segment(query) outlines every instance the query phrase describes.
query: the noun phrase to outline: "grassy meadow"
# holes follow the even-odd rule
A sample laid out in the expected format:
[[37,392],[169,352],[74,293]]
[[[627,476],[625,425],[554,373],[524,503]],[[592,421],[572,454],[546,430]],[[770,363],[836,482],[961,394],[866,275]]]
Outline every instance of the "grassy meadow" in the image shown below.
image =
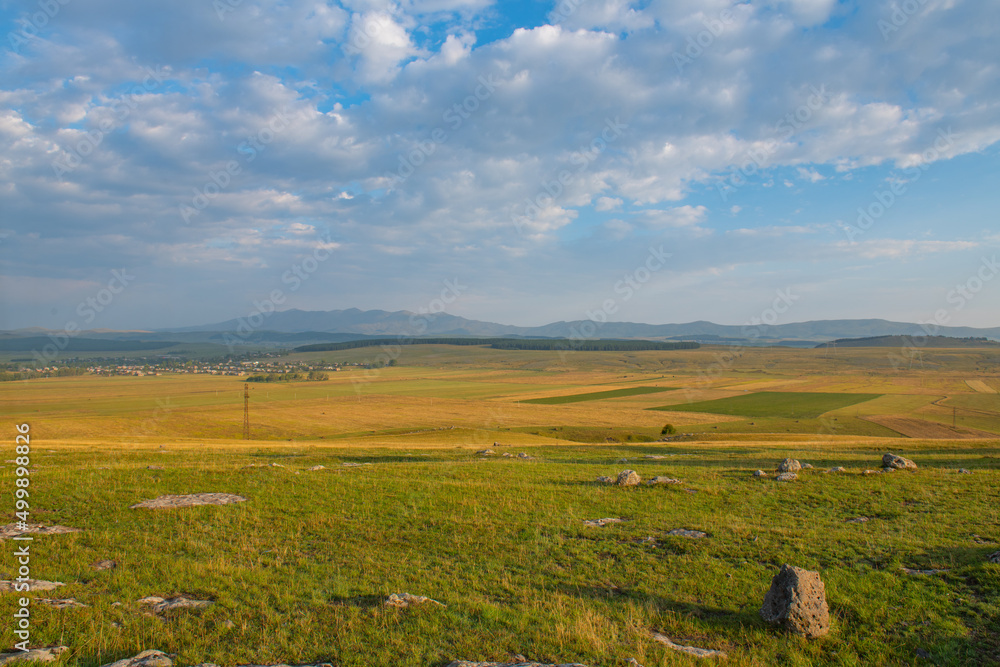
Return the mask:
[[[60,609],[32,603],[32,645],[66,645],[60,664],[96,667],[152,647],[176,654],[176,663],[386,665],[441,667],[453,659],[511,661],[517,653],[535,661],[623,667],[631,657],[646,667],[696,664],[699,659],[670,651],[648,636],[655,629],[679,643],[724,650],[731,665],[1000,665],[1000,567],[986,558],[1000,547],[1000,394],[1000,355],[991,349],[927,350],[913,367],[895,364],[885,349],[815,350],[769,349],[571,353],[422,346],[402,349],[395,368],[344,370],[325,381],[251,385],[251,441],[242,437],[243,385],[239,378],[205,375],[52,378],[0,384],[0,406],[9,429],[5,459],[14,459],[14,423],[30,423],[32,522],[81,528],[78,533],[34,537],[31,576],[67,584],[33,598],[75,598],[89,607]],[[809,642],[768,626],[756,615],[772,577],[784,562],[820,571],[827,588],[833,631]],[[239,493],[246,503],[165,510],[128,508],[160,494]],[[624,469],[679,478],[682,484],[618,488],[593,481]],[[176,609],[157,617],[135,601],[151,595],[213,601],[206,609]],[[814,465],[786,485],[750,476],[758,468],[771,472],[786,455]],[[16,641],[10,620],[16,594],[0,592],[0,643],[7,651]],[[917,461],[919,471],[870,475],[888,450]],[[407,591],[444,603],[397,610],[382,605],[386,595]],[[291,355],[295,358],[364,362],[380,352],[371,349]],[[0,500],[13,520],[14,464],[0,468]],[[0,575],[15,575],[14,541],[0,546]],[[949,437],[910,437],[886,425],[899,422]],[[703,539],[670,536],[675,527],[703,531]],[[584,519],[623,518],[624,522],[587,528]],[[685,435],[659,442],[666,422]],[[114,559],[116,568],[96,572],[93,562]]]

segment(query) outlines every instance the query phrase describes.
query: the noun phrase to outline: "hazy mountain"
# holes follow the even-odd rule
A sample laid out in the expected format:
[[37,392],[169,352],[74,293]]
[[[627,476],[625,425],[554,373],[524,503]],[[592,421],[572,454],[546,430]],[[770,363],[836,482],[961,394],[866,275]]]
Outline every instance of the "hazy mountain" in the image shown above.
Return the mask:
[[822,342],[836,339],[899,335],[920,336],[928,333],[957,337],[984,337],[1000,341],[1000,328],[940,327],[928,332],[919,325],[876,319],[854,320],[825,320],[775,325],[745,326],[721,325],[705,321],[677,324],[656,325],[618,322],[596,323],[585,320],[558,322],[536,327],[521,327],[467,319],[447,314],[423,315],[406,311],[360,310],[306,311],[294,309],[269,314],[259,322],[248,323],[244,318],[199,326],[162,330],[158,333],[228,332],[255,331],[257,336],[268,330],[288,334],[321,333],[410,336],[489,336],[633,338],[667,339],[678,338],[712,340],[758,340],[773,341],[796,340]]

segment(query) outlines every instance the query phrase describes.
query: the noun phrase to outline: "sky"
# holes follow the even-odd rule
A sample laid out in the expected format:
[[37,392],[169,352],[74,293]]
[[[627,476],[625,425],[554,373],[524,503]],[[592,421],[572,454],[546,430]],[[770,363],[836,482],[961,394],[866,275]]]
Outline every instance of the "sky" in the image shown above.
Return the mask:
[[167,4],[114,0],[0,1],[0,327],[149,329],[195,325],[290,308],[430,311],[523,326],[582,319],[666,323],[708,320],[724,324],[866,318],[983,327],[1000,326],[1000,218],[1000,43],[997,4],[987,0],[647,0],[505,0],[173,0]]

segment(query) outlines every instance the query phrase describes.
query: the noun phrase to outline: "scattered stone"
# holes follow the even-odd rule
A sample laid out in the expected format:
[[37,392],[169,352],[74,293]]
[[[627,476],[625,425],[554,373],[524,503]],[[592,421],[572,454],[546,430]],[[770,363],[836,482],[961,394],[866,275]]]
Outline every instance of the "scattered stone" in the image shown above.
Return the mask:
[[987,560],[992,563],[996,564],[1000,564],[1000,550],[992,553],[987,556]]
[[91,566],[95,571],[100,571],[107,570],[115,568],[117,564],[115,560],[105,559],[94,562]]
[[445,667],[587,667],[579,663],[562,663],[557,665],[523,661],[505,663],[495,662],[473,662],[461,660],[454,660]]
[[656,476],[649,480],[647,484],[679,484],[683,482],[675,478],[668,477],[664,476]]
[[864,516],[856,517],[845,520],[845,523],[864,523],[869,521],[870,519]]
[[161,651],[157,650],[146,650],[131,658],[127,658],[111,663],[105,665],[102,667],[173,667],[173,662],[169,656]]
[[639,474],[632,470],[625,470],[620,472],[615,483],[619,486],[632,486],[639,485],[641,481]]
[[150,465],[146,467],[149,470],[165,470],[164,466],[156,465]]
[[611,484],[615,482],[615,479],[611,477],[607,476],[599,476],[596,480],[596,482],[601,483],[606,483]]
[[785,472],[776,476],[775,480],[781,482],[785,482],[794,481],[798,479],[798,475],[793,472]]
[[316,465],[306,469],[308,471],[317,471],[326,469],[325,466],[321,465]]
[[805,470],[806,469],[813,469],[813,465],[808,463],[802,463],[801,465],[801,469]]
[[689,488],[685,488],[684,491],[690,493],[697,493],[697,490],[695,489]]
[[903,571],[908,575],[915,576],[929,576],[947,572],[950,570],[946,569],[914,569],[903,567]]
[[[16,581],[0,580],[0,592],[25,592],[46,591],[53,590],[60,586],[64,586],[65,583],[41,580],[27,579],[23,581]],[[28,591],[21,591],[15,588],[24,583],[28,583]]]
[[973,474],[970,470],[962,468],[961,468],[956,471],[960,474]]
[[517,458],[522,459],[528,459],[532,458],[526,453],[522,452],[517,454]]
[[675,643],[668,637],[659,633],[651,633],[653,639],[673,650],[697,657],[702,658],[713,658],[726,659],[727,655],[725,652],[716,650],[699,648],[697,647],[680,645]]
[[890,473],[894,472],[897,468],[889,467],[884,467],[878,472],[883,473]]
[[642,458],[648,459],[652,459],[654,460],[665,459],[669,457],[665,455],[664,455],[646,455]]
[[210,601],[196,600],[180,596],[166,599],[158,596],[151,596],[137,600],[137,604],[147,604],[152,605],[152,612],[159,614],[176,609],[187,608],[202,608],[210,606],[214,602]]
[[621,458],[617,460],[617,463],[627,463],[629,459],[625,458]]
[[342,467],[355,467],[368,466],[373,464],[366,462],[360,463],[354,462],[346,462],[342,463]]
[[24,524],[10,523],[0,527],[0,539],[6,539],[28,534],[39,534],[43,535],[54,534],[60,534],[80,532],[80,529],[63,526],[47,526],[39,524]]
[[418,604],[432,603],[441,606],[446,606],[441,603],[428,597],[412,595],[405,592],[401,594],[392,593],[387,599],[384,604],[387,606],[401,608],[407,608],[413,605]]
[[758,470],[753,473],[753,477],[758,478],[763,478],[768,477],[768,474],[762,470]]
[[915,470],[919,467],[912,461],[903,457],[890,453],[885,453],[882,458],[883,467],[899,469],[906,469]]
[[586,520],[583,521],[584,525],[590,527],[602,527],[606,525],[625,522],[627,519],[619,518],[600,518],[602,519]]
[[668,531],[667,535],[677,536],[695,539],[706,538],[708,534],[700,531],[678,528]]
[[53,647],[32,649],[25,651],[18,651],[11,653],[4,653],[0,654],[0,665],[4,665],[19,661],[51,662],[56,660],[60,654],[69,648],[65,646],[51,646]]
[[810,638],[822,636],[829,632],[829,613],[825,595],[825,587],[818,572],[810,571],[785,564],[773,579],[760,612],[765,621],[776,624],[782,624],[788,631]]
[[173,495],[166,495],[150,500],[146,500],[131,506],[130,509],[143,508],[162,509],[209,505],[224,505],[247,501],[244,497],[238,495],[223,493],[199,493],[197,494]]
[[835,473],[846,472],[846,469],[843,467],[835,467],[827,470],[826,473]]
[[495,451],[491,449],[485,449],[477,452],[479,455],[484,456],[491,456],[495,455]]
[[59,599],[37,598],[36,601],[58,609],[73,608],[80,608],[89,607],[89,605],[80,602],[73,598]]
[[501,456],[509,458],[513,457],[513,455],[511,453],[507,452],[503,452]]
[[865,470],[864,469],[863,474],[866,475],[878,474],[876,471],[872,470]]
[[789,458],[784,458],[779,465],[777,469],[779,473],[792,473],[797,472],[803,468],[799,461]]

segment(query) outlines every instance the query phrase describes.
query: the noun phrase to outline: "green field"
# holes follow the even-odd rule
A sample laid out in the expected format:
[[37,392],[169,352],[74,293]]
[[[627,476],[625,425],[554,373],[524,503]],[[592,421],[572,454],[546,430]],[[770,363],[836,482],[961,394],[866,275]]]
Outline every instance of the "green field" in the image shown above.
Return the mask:
[[654,410],[673,411],[700,412],[751,417],[801,418],[808,419],[818,417],[824,413],[853,405],[880,397],[879,394],[770,392],[765,391],[735,397],[654,408]]
[[555,405],[633,396],[642,395],[674,390],[674,387],[632,387],[632,388],[559,396],[548,397],[525,400],[524,403],[532,404]]

